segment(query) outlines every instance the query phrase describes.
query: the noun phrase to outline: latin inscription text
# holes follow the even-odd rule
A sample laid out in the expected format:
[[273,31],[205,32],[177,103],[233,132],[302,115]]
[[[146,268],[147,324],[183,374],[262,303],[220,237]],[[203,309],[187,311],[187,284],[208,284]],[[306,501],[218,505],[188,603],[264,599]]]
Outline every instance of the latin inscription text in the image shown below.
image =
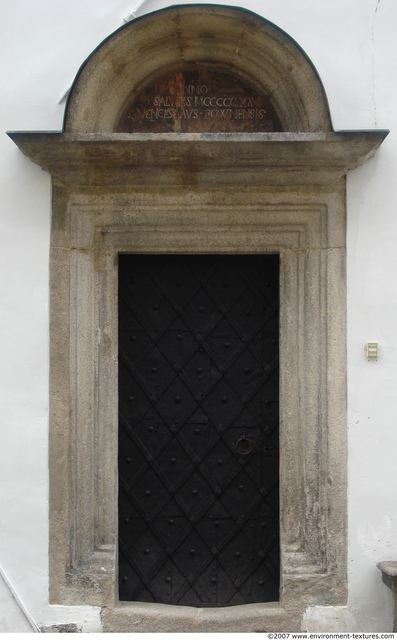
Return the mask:
[[228,131],[265,131],[282,130],[269,99],[259,93],[244,82],[224,72],[209,70],[189,70],[175,73],[162,77],[140,92],[129,108],[122,121],[120,130],[135,131],[217,132]]

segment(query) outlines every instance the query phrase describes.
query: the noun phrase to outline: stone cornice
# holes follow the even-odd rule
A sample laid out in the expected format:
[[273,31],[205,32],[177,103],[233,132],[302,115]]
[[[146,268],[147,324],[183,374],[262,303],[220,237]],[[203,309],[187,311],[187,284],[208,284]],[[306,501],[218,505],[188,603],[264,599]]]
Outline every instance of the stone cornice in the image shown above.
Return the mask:
[[331,184],[372,157],[388,133],[384,130],[319,133],[196,134],[135,134],[113,133],[77,134],[54,132],[8,132],[10,137],[23,153],[62,183],[77,186],[125,186],[166,184],[171,185],[227,185],[246,184],[248,171],[250,185],[292,185]]

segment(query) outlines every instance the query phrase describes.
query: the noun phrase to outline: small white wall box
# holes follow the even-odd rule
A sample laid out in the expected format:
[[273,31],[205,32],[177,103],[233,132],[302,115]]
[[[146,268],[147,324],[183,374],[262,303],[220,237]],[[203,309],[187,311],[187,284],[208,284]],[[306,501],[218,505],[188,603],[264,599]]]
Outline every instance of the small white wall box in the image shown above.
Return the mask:
[[368,360],[374,360],[378,359],[380,350],[378,342],[368,342],[365,347],[366,357],[367,355]]

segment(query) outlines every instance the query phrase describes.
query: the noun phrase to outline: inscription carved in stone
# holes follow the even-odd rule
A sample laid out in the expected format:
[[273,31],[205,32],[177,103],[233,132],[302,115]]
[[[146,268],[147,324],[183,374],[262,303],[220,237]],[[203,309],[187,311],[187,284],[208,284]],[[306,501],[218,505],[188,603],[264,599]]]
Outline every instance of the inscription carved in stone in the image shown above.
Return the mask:
[[208,69],[194,69],[175,72],[162,76],[143,89],[128,107],[121,119],[118,130],[125,132],[181,132],[185,133],[224,132],[263,132],[282,131],[282,127],[270,99],[237,77],[224,71]]

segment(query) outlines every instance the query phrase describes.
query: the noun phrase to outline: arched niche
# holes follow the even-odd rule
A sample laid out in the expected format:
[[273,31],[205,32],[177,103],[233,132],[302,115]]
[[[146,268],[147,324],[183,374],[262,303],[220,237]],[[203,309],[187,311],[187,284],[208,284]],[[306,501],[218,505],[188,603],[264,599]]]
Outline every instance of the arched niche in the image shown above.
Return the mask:
[[[347,570],[346,349],[345,309],[346,174],[373,156],[387,131],[333,132],[324,90],[312,63],[288,35],[259,16],[240,9],[213,5],[190,5],[166,9],[131,22],[104,41],[82,67],[73,86],[62,132],[15,132],[8,134],[26,155],[52,174],[53,198],[50,275],[51,298],[50,321],[50,537],[49,554],[51,603],[67,605],[100,605],[104,631],[268,631],[301,631],[307,606],[346,606],[348,594]],[[119,603],[117,587],[117,429],[118,419],[117,346],[117,289],[119,253],[161,253],[278,254],[280,258],[280,524],[281,563],[280,594],[278,602],[212,609],[141,603]],[[124,132],[123,117],[142,95],[161,79],[202,69],[231,77],[269,101],[279,124],[277,131],[180,133]]]
[[325,92],[315,69],[305,54],[287,34],[269,22],[246,10],[214,5],[190,5],[167,9],[142,17],[122,28],[102,43],[81,68],[73,86],[65,117],[65,131],[85,133],[116,131],[123,113],[145,87],[161,75],[175,71],[202,68],[221,70],[253,86],[269,100],[278,116],[283,131],[331,131],[331,124]]

